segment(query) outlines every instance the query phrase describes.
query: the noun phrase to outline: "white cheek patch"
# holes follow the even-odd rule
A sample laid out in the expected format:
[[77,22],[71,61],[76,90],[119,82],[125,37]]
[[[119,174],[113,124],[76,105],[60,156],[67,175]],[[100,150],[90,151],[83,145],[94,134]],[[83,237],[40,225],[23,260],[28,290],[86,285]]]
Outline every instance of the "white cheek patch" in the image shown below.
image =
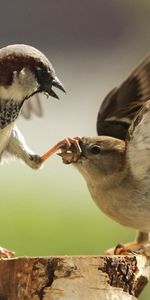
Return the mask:
[[14,79],[18,79],[18,82],[24,89],[29,90],[36,90],[38,86],[37,81],[33,72],[26,68],[23,68],[20,72],[18,77],[15,71],[14,75]]
[[37,90],[38,86],[38,84],[34,74],[29,69],[25,68],[21,70],[19,74],[15,71],[14,70],[13,77],[13,81],[11,85],[7,87],[0,86],[0,98],[4,100],[10,100],[12,99],[19,102],[28,97]]

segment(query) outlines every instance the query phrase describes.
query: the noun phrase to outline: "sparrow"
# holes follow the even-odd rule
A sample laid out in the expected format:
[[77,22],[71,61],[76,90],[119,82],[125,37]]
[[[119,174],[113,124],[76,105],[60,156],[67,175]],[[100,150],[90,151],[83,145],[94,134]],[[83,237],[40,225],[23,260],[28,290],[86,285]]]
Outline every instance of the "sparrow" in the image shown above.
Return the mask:
[[43,162],[39,156],[29,149],[20,131],[16,126],[16,121],[21,111],[27,119],[32,111],[41,115],[41,108],[39,98],[35,99],[35,96],[32,100],[32,95],[39,95],[39,93],[44,93],[58,99],[57,94],[53,91],[52,87],[55,87],[65,92],[63,85],[61,83],[57,77],[51,63],[44,54],[35,48],[28,45],[16,44],[18,45],[11,45],[0,49],[0,160],[2,161],[4,157],[9,155],[20,159],[31,168],[37,169],[41,166]]
[[[41,106],[38,95],[41,93],[51,96],[59,100],[59,98],[52,88],[55,87],[65,92],[63,85],[56,76],[54,68],[46,56],[36,48],[28,45],[17,44],[15,45],[10,45],[0,49],[0,159],[1,163],[6,157],[12,156],[21,160],[27,165],[33,169],[37,169],[40,168],[44,161],[41,156],[33,152],[27,145],[23,136],[16,125],[16,122],[21,112],[24,117],[29,118],[31,113],[34,112],[39,115],[41,115]],[[0,249],[0,254],[7,257],[10,253],[1,248]]]
[[150,158],[150,77],[150,55],[148,55],[135,69],[131,74],[118,88],[114,88],[106,97],[102,103],[99,110],[97,120],[97,136],[91,137],[84,137],[66,138],[58,143],[45,154],[46,159],[58,150],[62,150],[59,154],[65,164],[73,164],[84,178],[92,198],[101,211],[120,224],[137,230],[138,234],[135,242],[121,245],[107,252],[110,254],[126,254],[131,251],[143,251],[146,253],[150,245]]

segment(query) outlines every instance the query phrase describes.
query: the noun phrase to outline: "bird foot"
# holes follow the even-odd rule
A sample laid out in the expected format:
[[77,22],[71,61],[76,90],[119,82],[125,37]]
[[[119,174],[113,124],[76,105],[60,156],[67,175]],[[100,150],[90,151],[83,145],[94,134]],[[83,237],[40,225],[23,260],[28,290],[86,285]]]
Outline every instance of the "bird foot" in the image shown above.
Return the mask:
[[134,243],[120,244],[119,244],[114,248],[108,249],[106,252],[107,255],[131,255],[142,254],[146,256],[146,257],[150,259],[150,243],[136,243],[132,242]]
[[79,154],[80,155],[82,151],[79,144],[80,138],[81,137],[76,137],[74,138],[66,138],[62,140],[59,142],[47,152],[45,153],[40,157],[42,162],[43,162],[48,159],[51,155],[55,153],[59,150],[61,150],[61,153],[57,154],[61,156],[62,156],[64,162],[69,164],[70,163],[74,161],[76,155],[77,158]]
[[0,247],[0,259],[7,258],[11,258],[15,256],[15,252],[8,250],[4,248]]
[[33,169],[38,169],[42,166],[43,162],[44,161],[42,161],[40,156],[36,154],[30,154],[29,159],[26,160],[28,160],[27,164]]
[[118,244],[116,247],[108,249],[107,251],[106,249],[106,254],[109,255],[131,255],[133,254],[132,250],[128,248],[124,245],[122,244]]

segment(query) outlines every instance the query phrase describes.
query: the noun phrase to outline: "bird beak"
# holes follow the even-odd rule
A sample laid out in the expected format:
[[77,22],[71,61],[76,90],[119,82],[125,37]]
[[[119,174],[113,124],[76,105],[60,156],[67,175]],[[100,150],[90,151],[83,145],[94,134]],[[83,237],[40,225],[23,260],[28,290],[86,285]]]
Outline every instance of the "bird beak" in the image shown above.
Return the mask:
[[[62,84],[56,76],[54,77],[53,77],[51,82],[52,86],[53,88],[53,86],[59,89],[65,93],[66,93],[66,92]],[[49,95],[57,99],[59,99],[58,95],[52,90],[52,89],[51,87],[49,91],[47,91]]]
[[65,93],[66,93],[66,92],[62,84],[56,76],[55,76],[53,80],[52,81],[52,86],[53,86],[59,89]]
[[73,162],[77,160],[76,158],[75,160],[75,156],[73,152],[60,152],[62,153],[57,153],[57,155],[61,157],[63,162],[63,163],[67,164],[71,164]]

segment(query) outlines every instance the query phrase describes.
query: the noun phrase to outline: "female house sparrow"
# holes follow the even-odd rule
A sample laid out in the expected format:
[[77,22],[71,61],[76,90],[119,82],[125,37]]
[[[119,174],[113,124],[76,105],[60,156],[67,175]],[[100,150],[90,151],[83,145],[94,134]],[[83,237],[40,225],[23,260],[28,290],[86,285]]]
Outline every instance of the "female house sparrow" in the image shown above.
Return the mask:
[[66,164],[72,163],[77,168],[84,178],[87,184],[90,193],[97,206],[105,213],[118,223],[138,230],[137,242],[124,245],[130,249],[138,249],[143,244],[150,242],[150,162],[150,100],[150,76],[150,56],[148,56],[132,73],[124,83],[118,88],[113,89],[104,100],[99,111],[97,121],[97,130],[98,136],[69,139],[62,140],[45,155],[45,159],[57,150],[61,149],[60,155]]
[[[44,160],[38,155],[32,152],[27,145],[21,133],[15,124],[20,112],[26,117],[29,117],[32,111],[40,115],[41,113],[41,106],[38,98],[32,98],[32,96],[41,93],[45,93],[55,98],[58,98],[57,94],[52,90],[52,87],[56,87],[65,92],[63,86],[56,76],[55,72],[50,62],[42,52],[30,46],[20,44],[22,45],[11,45],[0,49],[0,160],[2,161],[6,153],[20,159],[33,169],[38,169],[42,164]],[[0,248],[0,257],[8,257],[12,255],[12,252],[2,248]]]

